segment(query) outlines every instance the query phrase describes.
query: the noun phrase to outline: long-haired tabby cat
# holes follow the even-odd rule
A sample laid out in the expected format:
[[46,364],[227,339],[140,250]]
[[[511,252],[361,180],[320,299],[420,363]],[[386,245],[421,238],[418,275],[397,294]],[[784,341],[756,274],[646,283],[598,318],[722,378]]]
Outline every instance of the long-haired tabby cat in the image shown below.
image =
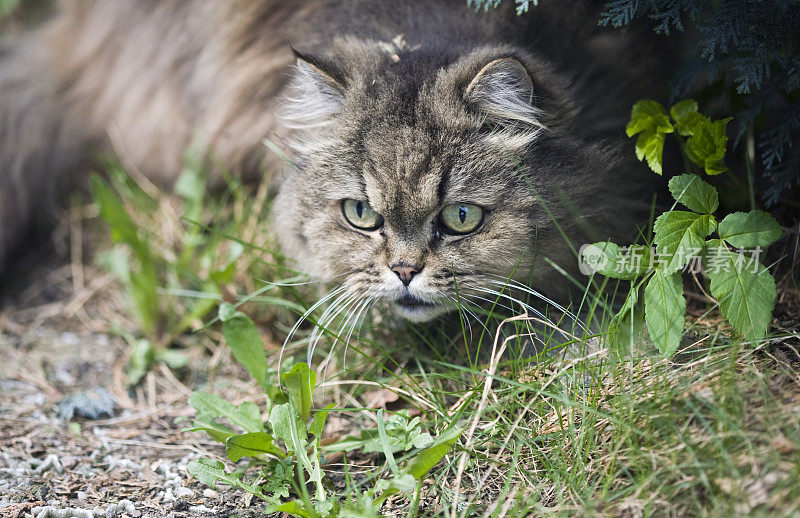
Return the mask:
[[[431,319],[451,305],[458,289],[479,294],[510,277],[530,279],[539,292],[562,293],[567,281],[550,263],[572,271],[577,262],[569,244],[630,234],[637,222],[635,184],[629,176],[640,167],[622,147],[624,123],[634,100],[655,94],[649,52],[627,32],[599,28],[592,3],[545,1],[521,17],[508,8],[477,14],[460,0],[77,0],[62,2],[49,20],[5,43],[0,52],[0,256],[8,256],[33,217],[45,212],[54,190],[73,181],[95,149],[110,145],[128,165],[167,185],[178,176],[187,145],[198,142],[228,168],[250,178],[276,171],[273,221],[284,251],[304,272],[321,277],[345,276],[345,290],[390,304],[401,315],[414,321]],[[294,166],[277,168],[262,142],[266,137],[285,145]]]

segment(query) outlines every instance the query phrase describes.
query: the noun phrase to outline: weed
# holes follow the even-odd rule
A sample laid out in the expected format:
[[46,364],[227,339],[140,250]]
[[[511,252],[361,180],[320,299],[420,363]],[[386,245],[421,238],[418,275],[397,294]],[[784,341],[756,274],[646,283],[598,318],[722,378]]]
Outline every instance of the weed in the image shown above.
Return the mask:
[[[758,259],[762,250],[782,236],[781,226],[768,213],[757,210],[733,213],[718,222],[713,214],[719,206],[718,190],[693,173],[698,168],[710,175],[720,174],[728,170],[724,163],[727,141],[725,128],[730,118],[713,122],[698,112],[698,104],[692,100],[679,101],[670,110],[670,115],[658,102],[647,100],[635,103],[627,130],[629,137],[637,134],[636,153],[639,160],[645,160],[654,172],[661,174],[664,141],[667,134],[675,134],[678,139],[688,173],[670,178],[669,189],[676,202],[690,210],[668,210],[655,219],[653,247],[634,245],[623,250],[613,242],[595,243],[581,249],[583,263],[592,265],[590,270],[612,278],[630,280],[631,288],[623,306],[610,322],[611,338],[617,347],[630,352],[642,321],[637,316],[640,293],[644,288],[644,317],[649,335],[661,353],[668,357],[674,354],[684,333],[686,309],[681,271],[690,267],[698,270],[700,264],[710,281],[710,293],[719,305],[723,315],[746,340],[755,341],[765,337],[777,294],[774,278]],[[716,230],[718,237],[707,240]]]
[[[281,387],[270,385],[266,377],[266,362],[262,343],[251,319],[226,307],[222,307],[223,333],[235,356],[260,383],[267,393],[269,416],[267,426],[263,423],[257,405],[247,402],[237,407],[212,394],[196,391],[189,401],[198,413],[189,431],[204,431],[213,439],[225,444],[227,457],[234,463],[245,457],[251,458],[251,466],[260,467],[256,481],[245,481],[241,472],[225,470],[223,463],[204,458],[190,462],[188,472],[212,487],[219,481],[244,490],[269,503],[269,510],[302,517],[331,516],[345,515],[344,511],[376,514],[387,497],[399,493],[412,494],[424,476],[450,451],[461,432],[456,428],[450,428],[434,439],[428,434],[419,431],[419,418],[410,420],[402,414],[387,426],[384,422],[382,409],[377,412],[378,433],[368,433],[323,447],[321,439],[327,417],[333,405],[312,412],[316,375],[305,363],[299,363],[280,375]],[[373,485],[362,490],[354,500],[338,498],[330,493],[323,481],[323,452],[352,451],[357,449],[383,452],[390,478],[375,478]],[[412,449],[401,466],[393,455]],[[239,434],[216,419],[225,419],[245,432]],[[296,496],[290,498],[290,488]]]
[[[175,367],[186,361],[178,353],[167,349],[183,332],[201,327],[203,318],[218,305],[236,276],[255,261],[250,253],[255,246],[241,242],[243,237],[252,240],[251,215],[263,211],[265,192],[252,199],[238,180],[229,179],[227,191],[220,201],[207,195],[205,159],[191,149],[187,155],[184,169],[174,188],[181,199],[176,203],[147,181],[128,176],[118,162],[106,162],[107,181],[96,174],[91,179],[92,191],[102,219],[109,227],[114,247],[99,256],[98,261],[119,280],[139,337],[128,331],[119,331],[131,345],[131,359],[127,371],[129,384],[136,384],[155,360]],[[233,218],[225,214],[232,208],[237,213]]]

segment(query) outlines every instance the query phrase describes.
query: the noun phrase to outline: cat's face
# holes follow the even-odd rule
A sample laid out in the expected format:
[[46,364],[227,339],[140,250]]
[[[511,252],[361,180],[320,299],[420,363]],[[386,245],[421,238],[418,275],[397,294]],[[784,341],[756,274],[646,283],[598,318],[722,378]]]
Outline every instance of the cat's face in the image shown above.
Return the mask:
[[518,59],[486,50],[441,66],[433,59],[414,61],[414,55],[395,55],[396,62],[387,56],[362,51],[344,59],[359,60],[357,68],[347,71],[320,61],[299,61],[284,123],[296,131],[289,141],[296,163],[286,176],[273,210],[283,248],[308,273],[342,282],[353,301],[385,302],[404,318],[416,321],[429,320],[461,302],[494,298],[488,290],[498,290],[503,279],[527,276],[542,246],[553,246],[555,230],[540,201],[550,198],[550,172],[533,171],[529,163],[532,149],[539,146],[542,168],[558,168],[567,176],[576,165],[558,155],[569,143],[547,143],[540,110],[534,106],[535,87],[527,68]]

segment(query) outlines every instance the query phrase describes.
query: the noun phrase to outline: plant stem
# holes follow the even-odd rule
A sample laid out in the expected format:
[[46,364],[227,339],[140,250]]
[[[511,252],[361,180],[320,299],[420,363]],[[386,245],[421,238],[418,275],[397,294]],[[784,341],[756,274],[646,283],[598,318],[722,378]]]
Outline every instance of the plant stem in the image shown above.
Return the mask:
[[422,482],[421,478],[417,484],[412,497],[409,507],[407,515],[408,518],[412,518],[418,515],[418,511]]
[[681,136],[676,133],[673,134],[678,143],[684,165],[685,173],[690,174],[699,174],[699,172],[693,163],[689,158],[686,152],[686,140]]
[[755,143],[753,127],[752,124],[748,126],[746,133],[746,153],[745,162],[749,189],[750,205],[751,211],[756,209],[754,193],[754,175],[755,153]]

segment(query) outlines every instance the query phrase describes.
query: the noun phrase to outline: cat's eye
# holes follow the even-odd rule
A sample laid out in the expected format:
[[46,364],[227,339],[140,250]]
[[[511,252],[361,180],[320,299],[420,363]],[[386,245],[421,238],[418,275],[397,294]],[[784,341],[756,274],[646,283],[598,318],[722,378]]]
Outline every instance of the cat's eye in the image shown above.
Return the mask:
[[364,230],[375,230],[383,224],[383,217],[372,209],[368,202],[360,200],[351,199],[347,199],[342,202],[342,212],[350,224],[359,229]]
[[442,223],[447,231],[454,234],[465,234],[473,231],[479,226],[483,219],[484,211],[481,207],[473,204],[460,203],[446,206],[441,212],[440,217]]

